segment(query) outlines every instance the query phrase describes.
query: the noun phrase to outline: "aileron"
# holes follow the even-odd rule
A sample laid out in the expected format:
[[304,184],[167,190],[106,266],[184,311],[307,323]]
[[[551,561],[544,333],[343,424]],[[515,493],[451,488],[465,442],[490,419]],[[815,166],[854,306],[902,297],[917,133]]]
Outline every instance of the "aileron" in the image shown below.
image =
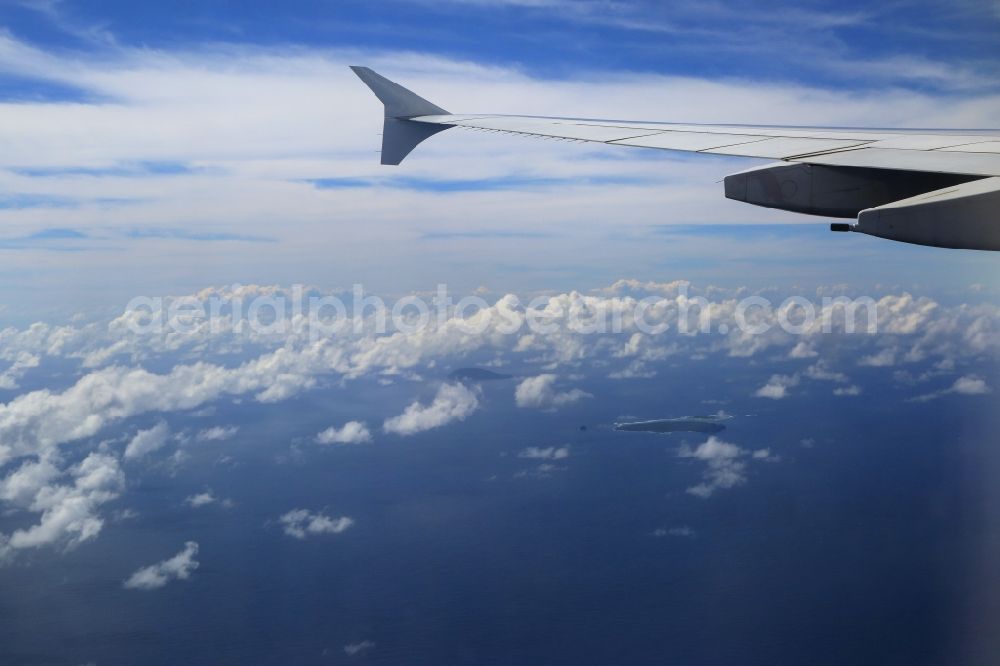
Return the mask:
[[764,137],[748,135],[716,133],[668,131],[614,142],[618,145],[685,151],[699,152],[712,149],[763,141]]

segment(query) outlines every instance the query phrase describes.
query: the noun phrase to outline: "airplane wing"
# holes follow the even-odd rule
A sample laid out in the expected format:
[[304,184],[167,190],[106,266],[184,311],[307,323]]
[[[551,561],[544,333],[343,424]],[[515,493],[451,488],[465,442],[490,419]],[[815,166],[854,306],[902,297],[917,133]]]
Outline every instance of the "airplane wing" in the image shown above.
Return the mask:
[[365,67],[351,67],[385,105],[382,164],[398,165],[423,140],[445,129],[456,128],[644,148],[779,160],[725,177],[725,197],[761,206],[836,218],[857,218],[856,224],[831,224],[835,231],[852,231],[917,244],[950,248],[1000,250],[1000,130],[951,131],[687,124],[481,114],[452,114]]

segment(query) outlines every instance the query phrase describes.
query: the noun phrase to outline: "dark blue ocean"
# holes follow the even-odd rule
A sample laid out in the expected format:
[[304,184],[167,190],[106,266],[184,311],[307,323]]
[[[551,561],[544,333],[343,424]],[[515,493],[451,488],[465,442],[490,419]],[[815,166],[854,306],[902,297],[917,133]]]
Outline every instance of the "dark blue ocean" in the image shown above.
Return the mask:
[[[403,439],[374,429],[417,397],[430,400],[441,376],[383,386],[369,379],[320,387],[280,404],[218,403],[211,414],[166,415],[174,430],[238,423],[240,432],[230,440],[190,444],[186,463],[129,468],[127,493],[106,509],[131,509],[136,517],[107,521],[100,537],[65,553],[41,548],[0,569],[0,664],[465,664],[916,665],[1000,664],[1000,412],[966,396],[945,396],[930,403],[907,402],[909,391],[875,368],[855,372],[866,393],[856,398],[831,398],[828,386],[814,382],[780,402],[748,397],[772,369],[719,358],[663,364],[656,378],[615,381],[589,374],[575,384],[595,396],[552,412],[518,409],[512,397],[515,380],[484,382],[479,410],[463,421]],[[685,491],[703,478],[704,463],[677,455],[682,445],[697,446],[707,435],[614,432],[615,420],[713,413],[720,409],[734,416],[718,437],[748,450],[769,449],[770,460],[746,461],[746,482],[702,498]],[[121,583],[132,571],[175,554],[190,539],[201,544],[193,576],[153,591],[126,590]],[[286,536],[276,521],[282,513],[300,507],[355,519],[349,531],[298,540]],[[311,441],[316,432],[351,419],[367,420],[376,436],[371,444],[325,447]],[[548,462],[517,457],[524,448],[569,445],[570,456]],[[192,508],[183,499],[207,488],[235,505]],[[0,528],[8,532],[19,518],[5,516]],[[158,415],[121,426],[149,426]],[[996,379],[996,366],[980,372]]]

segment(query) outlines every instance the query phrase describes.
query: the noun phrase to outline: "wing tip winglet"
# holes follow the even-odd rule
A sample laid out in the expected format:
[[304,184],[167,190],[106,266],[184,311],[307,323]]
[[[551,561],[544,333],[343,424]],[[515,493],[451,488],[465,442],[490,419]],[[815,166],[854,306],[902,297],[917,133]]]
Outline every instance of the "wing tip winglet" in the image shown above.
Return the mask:
[[385,107],[381,159],[382,165],[398,165],[418,145],[427,138],[451,126],[443,124],[430,124],[411,121],[411,118],[428,115],[448,115],[447,111],[435,105],[400,85],[380,75],[369,67],[352,65],[350,69],[368,86]]
[[448,115],[449,112],[414,93],[406,88],[388,79],[369,68],[364,66],[353,65],[349,68],[366,84],[385,106],[385,117],[404,119],[428,115]]

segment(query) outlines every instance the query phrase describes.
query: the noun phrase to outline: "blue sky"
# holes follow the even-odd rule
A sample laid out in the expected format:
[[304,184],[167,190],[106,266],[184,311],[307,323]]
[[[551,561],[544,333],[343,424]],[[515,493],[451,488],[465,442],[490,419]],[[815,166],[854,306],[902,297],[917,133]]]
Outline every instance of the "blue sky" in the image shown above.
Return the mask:
[[[245,43],[270,46],[299,45],[317,47],[353,45],[370,49],[407,50],[506,65],[516,63],[534,76],[562,77],[593,70],[670,73],[711,77],[748,77],[850,87],[867,81],[868,72],[830,71],[824,61],[886,61],[896,58],[922,62],[943,72],[949,67],[996,72],[995,40],[998,18],[995,3],[984,1],[938,2],[790,2],[786,3],[613,1],[597,0],[385,0],[377,2],[313,0],[276,3],[258,1],[150,3],[28,0],[8,3],[1,17],[11,33],[37,44],[66,49],[91,49],[98,45],[137,45],[168,50],[203,43]],[[924,85],[944,84],[928,71]],[[894,76],[902,80],[915,75],[900,68]]]
[[[75,307],[115,306],[140,293],[182,293],[213,284],[303,282],[339,287],[362,281],[376,291],[399,293],[447,282],[458,290],[593,289],[623,277],[685,279],[736,286],[784,284],[894,284],[959,297],[968,285],[994,282],[996,262],[981,253],[946,252],[826,233],[824,220],[739,205],[722,199],[720,178],[758,162],[525,140],[452,130],[432,138],[395,171],[377,165],[380,106],[345,66],[367,63],[451,110],[708,122],[976,128],[1000,126],[1000,86],[994,44],[998,15],[993,3],[780,4],[531,0],[239,3],[218,2],[154,3],[25,0],[0,6],[0,141],[0,251],[4,256],[0,319],[23,322],[43,312],[65,316]],[[775,236],[751,230],[762,225],[807,225]],[[705,224],[720,233],[682,232]]]

